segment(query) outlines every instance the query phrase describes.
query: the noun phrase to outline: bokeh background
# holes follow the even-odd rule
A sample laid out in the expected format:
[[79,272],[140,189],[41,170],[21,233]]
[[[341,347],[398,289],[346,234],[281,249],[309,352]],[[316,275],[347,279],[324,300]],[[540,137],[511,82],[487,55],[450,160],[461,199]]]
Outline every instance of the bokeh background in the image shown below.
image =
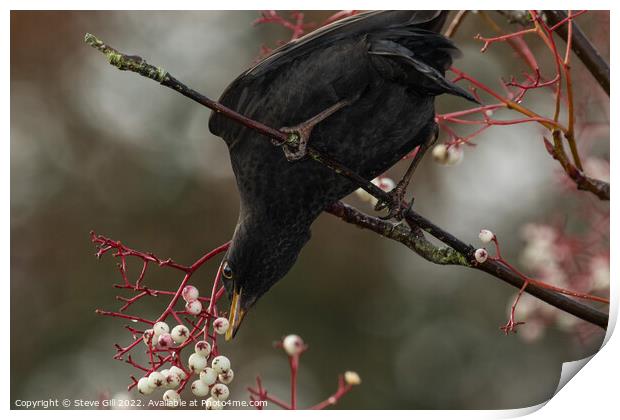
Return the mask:
[[[275,25],[253,26],[257,11],[151,12],[11,12],[11,399],[94,398],[122,393],[134,372],[129,365],[112,360],[113,344],[129,342],[121,321],[95,315],[94,308],[117,309],[113,284],[119,277],[111,257],[97,261],[88,234],[91,229],[133,246],[187,264],[230,237],[236,223],[238,198],[225,144],[207,131],[208,110],[144,78],[115,70],[96,52],[83,43],[84,32],[91,32],[125,52],[140,54],[208,96],[217,98],[229,82],[257,58],[261,45],[272,46],[289,34]],[[291,272],[266,296],[248,317],[235,342],[222,344],[222,351],[232,359],[236,377],[231,388],[233,399],[248,399],[245,389],[259,373],[271,393],[288,396],[288,369],[285,356],[271,344],[289,332],[301,335],[311,347],[302,360],[299,387],[301,407],[320,401],[334,391],[338,372],[357,370],[364,381],[336,406],[345,409],[490,409],[523,407],[540,403],[554,394],[563,362],[586,357],[601,347],[602,331],[582,326],[568,315],[555,322],[505,337],[501,332],[515,289],[478,271],[432,265],[402,246],[324,215],[314,224],[313,237]],[[556,164],[545,153],[537,126],[520,126],[489,129],[457,166],[445,167],[426,159],[412,185],[418,211],[463,239],[476,243],[479,228],[491,228],[502,240],[507,259],[518,262],[525,246],[520,234],[526,223],[549,223],[559,215],[573,233],[584,229],[582,208],[574,203],[590,199],[566,191]],[[474,15],[467,19],[455,40],[465,54],[457,65],[490,85],[521,71],[507,45],[497,45],[484,55],[473,35],[487,30]],[[587,131],[590,155],[609,160],[608,99],[590,78],[579,61],[574,61],[578,103],[594,128]],[[592,12],[578,19],[606,58],[609,53],[608,12]],[[180,279],[173,271],[153,270],[147,280],[151,286],[169,286]],[[213,261],[196,276],[196,286],[207,291],[217,263]],[[439,113],[468,106],[455,98],[438,98]],[[164,303],[154,301],[139,308],[145,315],[155,315]],[[320,22],[331,12],[307,12],[308,21]],[[544,95],[534,107],[546,113],[550,102]],[[370,206],[352,195],[347,201],[368,211]],[[400,163],[391,173],[394,178],[405,169]]]

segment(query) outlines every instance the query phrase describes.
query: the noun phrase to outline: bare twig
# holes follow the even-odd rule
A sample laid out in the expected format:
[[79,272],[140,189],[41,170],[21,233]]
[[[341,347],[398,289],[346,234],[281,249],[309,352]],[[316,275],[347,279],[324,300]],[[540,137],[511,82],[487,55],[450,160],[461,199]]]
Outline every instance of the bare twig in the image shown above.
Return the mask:
[[469,11],[467,10],[461,10],[457,12],[444,34],[444,36],[448,38],[452,38],[456,33],[459,28],[467,15]]
[[[606,93],[609,97],[610,91],[610,69],[609,65],[603,58],[596,48],[587,37],[576,22],[572,22],[572,49]],[[544,13],[550,25],[556,25],[569,17],[566,12],[562,10],[545,10]],[[560,25],[554,31],[568,43],[569,31],[567,25]]]
[[[515,97],[504,97],[474,78],[456,69],[451,70],[457,74],[457,80],[464,79],[479,89],[489,94],[500,101],[504,107],[519,112],[529,118],[509,121],[497,121],[486,117],[482,120],[473,121],[447,116],[438,116],[438,123],[447,120],[462,124],[482,124],[481,129],[472,135],[477,135],[485,128],[491,125],[530,122],[537,122],[549,130],[554,143],[545,142],[548,151],[554,159],[558,160],[567,176],[574,181],[578,189],[590,192],[602,200],[610,200],[610,186],[608,182],[587,177],[584,173],[575,135],[575,114],[573,93],[574,89],[571,75],[570,52],[574,45],[574,18],[581,15],[586,11],[571,12],[550,27],[536,11],[529,11],[529,19],[525,18],[523,13],[516,13],[522,25],[534,25],[513,33],[505,34],[486,12],[480,12],[482,19],[500,36],[490,37],[483,37],[479,35],[476,38],[484,42],[482,52],[492,44],[498,42],[511,42],[519,40],[523,44],[511,44],[529,66],[534,69],[535,78],[529,77],[532,83],[525,85],[513,82],[504,85],[518,87],[523,90]],[[525,34],[532,34],[538,36],[548,48],[554,59],[556,74],[552,79],[541,83],[541,74],[536,65],[532,67],[536,61],[528,47],[520,37]],[[544,118],[520,103],[526,91],[546,86],[554,87],[555,109],[553,118]],[[561,54],[558,50],[553,33],[564,28],[567,32],[567,43],[565,53]],[[568,124],[560,123],[562,97],[566,98]],[[568,143],[573,162],[571,162],[565,149],[563,138]],[[457,140],[466,143],[472,136],[465,139]],[[562,88],[565,79],[566,89]]]
[[[586,176],[583,171],[579,170],[576,166],[571,163],[566,155],[563,148],[556,147],[548,140],[544,138],[545,147],[550,155],[561,164],[566,174],[572,179],[579,190],[589,191],[597,196],[600,200],[610,201],[610,184],[600,180]],[[557,144],[561,141],[556,133],[554,136],[554,143]]]

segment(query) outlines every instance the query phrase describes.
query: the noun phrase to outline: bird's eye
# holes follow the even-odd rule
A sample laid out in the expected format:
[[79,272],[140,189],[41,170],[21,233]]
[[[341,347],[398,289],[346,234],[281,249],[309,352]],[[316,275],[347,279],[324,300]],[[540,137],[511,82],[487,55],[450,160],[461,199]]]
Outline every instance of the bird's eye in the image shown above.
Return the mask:
[[222,269],[222,275],[227,279],[232,279],[233,273],[232,268],[231,268],[229,263],[227,262],[228,261],[224,262]]

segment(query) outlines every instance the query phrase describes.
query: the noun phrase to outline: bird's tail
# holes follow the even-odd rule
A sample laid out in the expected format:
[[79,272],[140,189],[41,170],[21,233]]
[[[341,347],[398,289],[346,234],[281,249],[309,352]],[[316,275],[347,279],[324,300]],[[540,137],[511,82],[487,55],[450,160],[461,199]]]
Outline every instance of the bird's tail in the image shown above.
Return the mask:
[[416,90],[425,94],[438,95],[446,93],[462,97],[473,102],[478,102],[472,94],[446,79],[445,73],[451,66],[454,59],[460,57],[460,52],[454,44],[440,33],[442,27],[445,22],[447,13],[443,11],[433,19],[421,24],[403,24],[372,33],[368,38],[369,53],[372,57],[373,65],[384,77],[395,82],[411,86]]

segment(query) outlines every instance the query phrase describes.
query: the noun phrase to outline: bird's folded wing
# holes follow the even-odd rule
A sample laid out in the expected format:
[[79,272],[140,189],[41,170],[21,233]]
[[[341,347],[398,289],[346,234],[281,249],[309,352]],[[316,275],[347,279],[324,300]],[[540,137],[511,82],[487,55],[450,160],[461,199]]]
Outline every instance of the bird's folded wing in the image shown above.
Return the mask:
[[415,90],[421,93],[434,96],[446,93],[462,97],[474,102],[478,102],[470,93],[445,78],[445,71],[451,64],[453,58],[460,53],[450,41],[438,34],[428,31],[412,29],[414,30],[396,31],[374,34],[369,39],[369,53],[372,57],[371,61],[379,73],[385,78],[394,82],[409,85]]
[[[469,93],[445,79],[444,74],[460,51],[451,42],[439,34],[447,13],[440,11],[375,11],[362,13],[326,26],[285,45],[242,74],[228,86],[220,98],[221,103],[241,113],[267,124],[274,123],[283,126],[288,124],[287,119],[298,122],[311,117],[312,108],[320,105],[326,107],[350,96],[359,94],[372,75],[368,67],[374,67],[381,78],[396,83],[411,87],[412,91],[432,96],[447,93],[457,95],[475,101]],[[225,139],[230,145],[237,137],[240,129],[237,125],[214,112],[211,117],[209,127],[211,132]],[[277,112],[282,114],[276,119]]]
[[426,10],[420,11],[404,11],[375,11],[363,12],[322,27],[298,39],[292,41],[275,50],[267,57],[245,72],[242,76],[259,76],[310,52],[333,44],[339,40],[361,34],[368,33],[378,30],[396,27],[415,26],[433,30],[440,30],[444,19],[437,19],[443,16],[441,11]]

